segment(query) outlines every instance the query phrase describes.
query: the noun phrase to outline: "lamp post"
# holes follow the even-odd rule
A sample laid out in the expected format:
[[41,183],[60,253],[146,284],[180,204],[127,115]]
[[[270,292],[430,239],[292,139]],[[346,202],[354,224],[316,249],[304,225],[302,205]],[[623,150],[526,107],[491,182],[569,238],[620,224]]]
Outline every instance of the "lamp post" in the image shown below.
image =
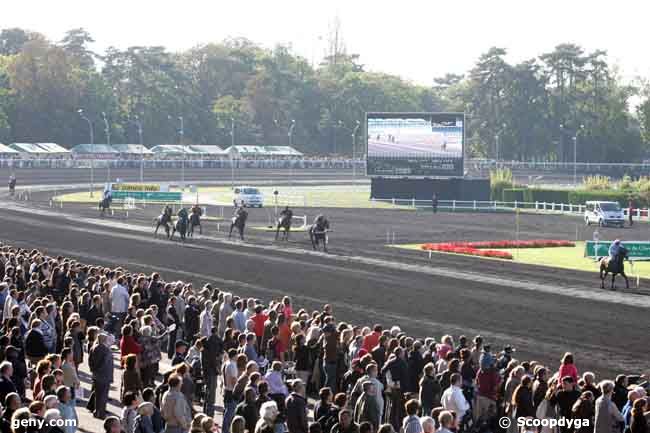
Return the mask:
[[559,126],[560,130],[560,148],[559,157],[561,158],[561,162],[564,163],[566,162],[564,148],[564,125],[562,122]]
[[574,185],[577,185],[577,140],[579,132],[585,129],[584,124],[581,124],[579,128],[580,129],[577,129],[575,134],[573,138],[574,146],[574,166],[573,181]]
[[[179,124],[180,128],[176,131],[179,133],[181,150],[182,150],[181,171],[181,186],[184,191],[185,179],[185,169],[186,149],[184,143],[184,121],[183,116],[178,116]],[[173,120],[172,116],[167,115],[169,120]]]
[[144,155],[143,134],[142,123],[137,114],[132,122],[132,123],[137,126],[138,130],[139,139],[139,143],[141,147],[140,158],[141,156],[140,173],[140,183],[144,185]]
[[495,156],[497,167],[499,164],[499,133],[496,133],[495,136],[495,150],[496,154]]
[[90,175],[90,197],[93,197],[94,183],[94,155],[92,152],[94,149],[94,128],[92,123],[88,117],[85,114],[83,109],[78,109],[78,112],[81,118],[87,122],[89,127],[90,136],[91,154]]
[[356,138],[357,132],[360,127],[360,121],[358,120],[357,119],[355,128],[353,129],[352,136],[352,160],[353,174],[353,178],[356,178]]
[[[110,128],[106,113],[102,111],[102,117],[104,122],[105,128],[105,132],[107,144],[110,148],[111,144],[110,137]],[[111,163],[110,158],[107,165],[107,181],[109,184],[111,180],[110,163]]]
[[[295,119],[292,119],[290,125],[287,135],[288,135],[288,144],[291,149],[292,146],[292,139],[293,131],[295,127]],[[289,179],[290,183],[290,187],[292,187],[293,169],[293,163],[291,160],[289,164],[290,171],[290,175]]]
[[231,166],[231,186],[234,192],[234,157],[233,157],[235,150],[235,122],[234,118],[231,117],[231,128],[230,132],[231,140],[230,164]]

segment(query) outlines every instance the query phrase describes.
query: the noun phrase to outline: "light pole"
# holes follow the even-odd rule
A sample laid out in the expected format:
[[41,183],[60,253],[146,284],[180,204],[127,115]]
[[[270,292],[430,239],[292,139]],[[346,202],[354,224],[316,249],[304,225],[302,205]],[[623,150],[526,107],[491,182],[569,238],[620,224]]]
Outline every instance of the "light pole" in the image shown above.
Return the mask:
[[564,163],[566,162],[566,158],[564,156],[564,123],[560,123],[560,152],[559,158],[560,156],[560,162]]
[[[180,129],[176,130],[179,134],[180,140],[180,145],[182,150],[181,171],[181,187],[184,191],[185,179],[185,169],[186,149],[184,143],[184,121],[183,116],[178,116],[177,118],[180,124]],[[168,115],[168,119],[172,121],[173,117]]]
[[138,129],[139,141],[141,148],[140,157],[141,155],[140,174],[140,181],[143,186],[144,184],[144,155],[143,134],[142,123],[137,114],[134,118],[135,120],[131,122],[136,125]]
[[234,192],[234,157],[233,157],[235,150],[235,122],[234,118],[231,118],[231,131],[230,129],[231,143],[230,161],[231,169],[231,186]]
[[94,128],[92,123],[88,117],[84,113],[84,109],[78,109],[78,112],[81,118],[87,122],[89,127],[90,137],[91,153],[90,176],[90,197],[93,197],[94,183],[94,154],[92,153],[94,150]]
[[496,157],[496,161],[497,167],[499,164],[499,135],[497,132],[495,135],[495,147]]
[[577,138],[580,131],[584,130],[584,124],[581,124],[579,128],[580,129],[577,129],[575,134],[573,138],[574,146],[574,166],[573,181],[574,185],[577,185]]
[[356,178],[356,138],[357,132],[360,127],[360,121],[358,120],[357,119],[355,128],[353,129],[352,136],[352,154],[353,178]]
[[[292,118],[291,123],[287,134],[288,136],[288,144],[291,149],[292,146],[292,139],[293,131],[295,127],[295,120],[293,119]],[[290,187],[292,186],[293,170],[293,163],[291,160],[289,164],[290,172]]]
[[[109,124],[106,113],[102,111],[102,117],[104,122],[105,128],[105,132],[107,143],[110,149],[111,144],[110,139],[110,129]],[[110,158],[107,165],[107,182],[110,183],[111,179],[110,166],[111,160],[110,162]]]

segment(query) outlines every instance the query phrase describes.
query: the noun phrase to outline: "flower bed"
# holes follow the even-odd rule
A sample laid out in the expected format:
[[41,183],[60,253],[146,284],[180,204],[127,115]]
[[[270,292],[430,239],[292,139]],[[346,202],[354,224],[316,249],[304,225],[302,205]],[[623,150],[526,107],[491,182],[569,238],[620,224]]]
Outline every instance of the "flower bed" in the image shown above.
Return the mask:
[[460,254],[508,259],[514,258],[509,252],[489,249],[490,248],[537,248],[560,247],[571,247],[576,245],[573,242],[561,240],[526,240],[518,241],[505,240],[501,241],[465,242],[431,243],[422,244],[421,249],[429,251],[436,251]]

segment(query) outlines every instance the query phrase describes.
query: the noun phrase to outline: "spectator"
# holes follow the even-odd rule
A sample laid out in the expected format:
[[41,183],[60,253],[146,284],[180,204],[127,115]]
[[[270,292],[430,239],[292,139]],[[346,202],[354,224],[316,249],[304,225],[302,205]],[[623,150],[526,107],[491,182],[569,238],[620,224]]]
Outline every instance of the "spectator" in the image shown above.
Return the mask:
[[535,412],[532,395],[532,380],[530,376],[523,376],[520,384],[514,391],[511,403],[514,407],[514,415],[517,418],[535,418]]
[[75,433],[77,429],[78,419],[76,409],[71,390],[68,386],[59,386],[56,391],[58,402],[58,408],[62,419],[69,420],[74,420],[74,423],[67,423],[64,426],[64,433]]
[[564,355],[561,361],[561,365],[558,372],[558,378],[561,379],[568,376],[572,378],[574,384],[578,384],[578,371],[574,364],[574,358],[572,353],[568,352],[564,354]]
[[260,408],[259,415],[259,419],[255,427],[254,433],[282,433],[277,431],[276,426],[277,421],[279,412],[277,406],[277,405],[274,401],[270,401],[263,404]]
[[323,329],[323,334],[320,339],[323,350],[323,369],[325,376],[325,386],[329,387],[335,393],[337,389],[337,359],[338,337],[334,325],[328,324]]
[[25,352],[27,357],[32,364],[36,364],[49,353],[49,349],[46,345],[42,329],[41,328],[42,323],[39,319],[35,319],[31,324],[30,329],[25,336]]
[[377,399],[377,390],[373,382],[367,380],[362,383],[362,394],[356,402],[354,414],[354,421],[358,424],[369,422],[373,427],[375,431],[378,428],[381,418],[379,405]]
[[602,381],[599,386],[602,394],[595,402],[595,410],[594,433],[620,433],[620,427],[624,420],[617,407],[612,401],[612,397],[614,390],[614,383],[610,381]]
[[440,426],[436,433],[451,433],[456,430],[454,424],[454,415],[449,411],[442,411],[438,417],[438,422]]
[[111,307],[110,312],[115,316],[113,320],[117,321],[112,325],[120,332],[129,307],[130,298],[128,290],[124,285],[124,278],[119,277],[111,288],[110,293]]
[[12,380],[13,372],[13,366],[11,362],[7,361],[3,361],[0,365],[0,402],[4,402],[9,394],[17,392],[16,387]]
[[113,362],[112,355],[106,344],[107,338],[106,334],[102,333],[98,335],[97,340],[89,354],[89,366],[92,374],[93,386],[93,392],[90,397],[89,404],[93,410],[95,417],[102,419],[106,418],[106,405],[108,400],[110,385],[113,381]]
[[359,427],[353,420],[353,416],[350,410],[346,408],[341,408],[338,415],[338,423],[333,426],[330,433],[359,433]]
[[234,389],[237,383],[238,375],[238,367],[236,361],[237,351],[231,348],[228,352],[227,362],[223,365],[223,380],[224,394],[223,398],[224,402],[223,429],[223,433],[229,433],[228,430],[236,409],[237,401],[234,395]]
[[254,431],[256,425],[258,420],[258,408],[256,404],[256,394],[255,390],[249,387],[245,389],[244,396],[244,401],[238,404],[235,411],[235,415],[243,417],[245,420],[245,427],[249,432]]
[[130,392],[137,395],[144,389],[139,371],[136,369],[137,365],[137,356],[134,354],[130,354],[125,359],[125,369],[122,374],[120,397],[124,399],[125,395]]
[[206,391],[204,407],[204,412],[209,416],[214,416],[214,407],[216,395],[217,377],[221,368],[222,359],[224,351],[224,347],[223,342],[218,333],[217,326],[212,326],[210,330],[210,334],[201,353],[201,363]]
[[402,426],[401,433],[422,433],[422,426],[419,419],[417,415],[420,406],[417,400],[413,399],[408,401],[405,405],[406,416],[402,422]]
[[435,366],[432,362],[425,365],[423,370],[424,374],[419,383],[420,390],[419,395],[419,399],[422,406],[422,412],[425,414],[430,414],[432,409],[440,405],[441,391],[442,393],[441,387],[435,375]]
[[446,410],[455,412],[460,419],[466,414],[470,407],[465,397],[462,392],[461,385],[462,378],[460,374],[454,373],[451,377],[451,386],[443,392],[441,400],[442,407]]
[[292,382],[292,388],[293,390],[287,398],[285,403],[287,416],[287,425],[289,433],[308,433],[307,404],[305,393],[306,390],[305,385],[301,380],[297,379]]
[[648,417],[650,413],[646,412],[648,408],[647,400],[644,396],[644,398],[640,398],[635,401],[631,412],[630,433],[648,433]]
[[179,433],[188,431],[192,420],[191,409],[187,403],[185,396],[181,393],[182,379],[177,373],[173,373],[168,380],[169,389],[163,396],[161,408],[161,412],[166,424],[165,433]]
[[134,433],[160,433],[159,431],[155,431],[153,425],[152,416],[154,412],[154,406],[152,403],[145,401],[140,404],[137,409],[137,414],[134,421]]
[[595,410],[594,401],[594,397],[591,391],[583,391],[579,399],[574,405],[572,409],[573,419],[588,420],[588,423],[575,430],[575,433],[593,433],[593,422]]

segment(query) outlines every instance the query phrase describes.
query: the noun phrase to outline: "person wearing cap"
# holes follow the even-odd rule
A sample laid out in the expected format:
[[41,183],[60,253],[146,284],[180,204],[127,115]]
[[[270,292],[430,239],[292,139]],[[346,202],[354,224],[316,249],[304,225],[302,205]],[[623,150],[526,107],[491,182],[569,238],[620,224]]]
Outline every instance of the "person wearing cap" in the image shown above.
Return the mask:
[[620,250],[623,246],[620,239],[615,239],[610,246],[608,251],[610,260],[612,260],[619,254]]
[[171,361],[171,365],[174,366],[183,363],[185,359],[188,346],[188,343],[183,340],[178,340],[175,344],[175,354]]
[[477,398],[474,407],[474,418],[478,419],[485,416],[496,415],[497,411],[497,402],[498,392],[501,382],[501,377],[496,369],[494,357],[490,356],[483,356],[489,352],[490,346],[485,346],[483,355],[481,356],[480,367],[476,377],[476,390]]
[[288,433],[308,433],[307,402],[305,396],[306,386],[300,379],[296,379],[291,383],[292,391],[285,401],[287,420]]
[[512,359],[512,354],[516,350],[509,345],[507,345],[499,355],[499,357],[497,361],[497,369],[502,370],[506,368]]

